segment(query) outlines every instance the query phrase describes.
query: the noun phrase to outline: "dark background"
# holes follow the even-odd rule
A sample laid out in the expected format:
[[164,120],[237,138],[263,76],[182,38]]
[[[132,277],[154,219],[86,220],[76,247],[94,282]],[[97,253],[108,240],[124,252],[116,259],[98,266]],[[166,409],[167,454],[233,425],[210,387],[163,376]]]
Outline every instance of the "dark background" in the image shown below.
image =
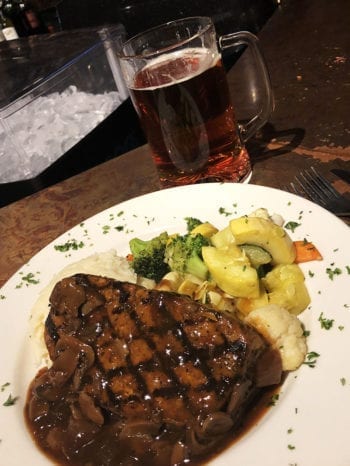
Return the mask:
[[270,16],[276,7],[276,0],[118,0],[63,0],[56,5],[60,16],[63,29],[71,29],[94,26],[111,23],[120,22],[124,25],[129,35],[133,35],[149,27],[171,20],[194,15],[210,16],[216,25],[219,34],[230,32],[241,29],[257,32]]

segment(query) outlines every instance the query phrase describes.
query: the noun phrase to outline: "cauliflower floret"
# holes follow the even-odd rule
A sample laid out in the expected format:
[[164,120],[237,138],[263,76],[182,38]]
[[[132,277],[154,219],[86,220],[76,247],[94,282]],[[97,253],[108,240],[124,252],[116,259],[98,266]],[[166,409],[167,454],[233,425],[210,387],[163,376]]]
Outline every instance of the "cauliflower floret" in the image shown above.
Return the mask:
[[256,217],[263,218],[266,220],[270,220],[270,216],[268,210],[265,208],[259,208],[251,212],[248,216],[249,217]]
[[280,353],[282,361],[283,370],[290,371],[297,369],[303,362],[307,353],[307,345],[302,326],[300,321],[296,316],[291,314],[285,309],[277,305],[272,304],[267,306],[251,311],[246,318],[246,322],[256,328]]
[[283,217],[280,214],[274,213],[270,216],[271,221],[277,225],[282,227],[284,225],[285,221]]
[[267,209],[265,208],[259,208],[249,214],[248,216],[251,217],[257,217],[272,221],[274,223],[282,227],[284,223],[284,221],[283,217],[279,214],[274,213],[270,215]]

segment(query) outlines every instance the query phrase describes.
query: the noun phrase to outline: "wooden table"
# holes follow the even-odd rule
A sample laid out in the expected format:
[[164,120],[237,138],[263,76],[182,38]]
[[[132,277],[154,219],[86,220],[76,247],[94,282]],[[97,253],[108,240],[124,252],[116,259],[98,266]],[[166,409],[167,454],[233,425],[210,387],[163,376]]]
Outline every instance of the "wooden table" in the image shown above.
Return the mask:
[[[253,164],[253,175],[250,183],[281,188],[287,185],[300,170],[313,165],[329,178],[340,191],[350,193],[350,186],[331,173],[332,168],[350,169],[349,118],[349,81],[348,26],[346,20],[347,0],[331,2],[324,0],[312,0],[306,4],[297,0],[287,3],[278,10],[259,35],[271,76],[276,102],[276,109],[269,123],[248,145]],[[89,217],[121,201],[159,189],[158,180],[147,145],[139,148],[37,193],[0,209],[0,286],[36,253],[62,233]],[[298,34],[294,33],[297,24]]]

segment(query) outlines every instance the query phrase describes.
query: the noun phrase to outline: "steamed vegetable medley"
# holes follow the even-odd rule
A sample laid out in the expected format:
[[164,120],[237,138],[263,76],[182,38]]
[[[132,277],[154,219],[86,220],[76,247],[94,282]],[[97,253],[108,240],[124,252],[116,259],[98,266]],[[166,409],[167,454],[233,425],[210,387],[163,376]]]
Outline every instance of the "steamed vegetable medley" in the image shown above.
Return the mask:
[[307,347],[303,329],[297,315],[308,307],[310,300],[303,273],[296,261],[318,259],[322,258],[316,248],[309,242],[293,242],[283,226],[283,220],[279,215],[270,216],[266,209],[260,209],[248,215],[232,219],[224,229],[220,230],[210,223],[193,218],[187,218],[187,234],[171,234],[164,232],[147,242],[136,237],[130,241],[130,249],[131,253],[128,257],[131,266],[146,286],[185,294],[220,311],[237,313],[240,318],[253,326],[261,333],[280,351],[284,370],[294,370],[303,362],[307,352]]

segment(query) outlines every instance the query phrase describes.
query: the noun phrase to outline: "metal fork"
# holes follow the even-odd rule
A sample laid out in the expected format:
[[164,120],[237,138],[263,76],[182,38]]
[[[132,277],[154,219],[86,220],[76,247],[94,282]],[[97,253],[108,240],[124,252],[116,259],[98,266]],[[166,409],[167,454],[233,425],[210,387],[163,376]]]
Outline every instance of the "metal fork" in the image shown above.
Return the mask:
[[350,216],[350,200],[341,195],[338,191],[334,189],[330,182],[316,171],[312,166],[309,170],[305,170],[295,177],[295,181],[291,182],[289,186],[285,188],[286,191],[305,197],[314,202],[322,206],[336,215],[340,217]]

